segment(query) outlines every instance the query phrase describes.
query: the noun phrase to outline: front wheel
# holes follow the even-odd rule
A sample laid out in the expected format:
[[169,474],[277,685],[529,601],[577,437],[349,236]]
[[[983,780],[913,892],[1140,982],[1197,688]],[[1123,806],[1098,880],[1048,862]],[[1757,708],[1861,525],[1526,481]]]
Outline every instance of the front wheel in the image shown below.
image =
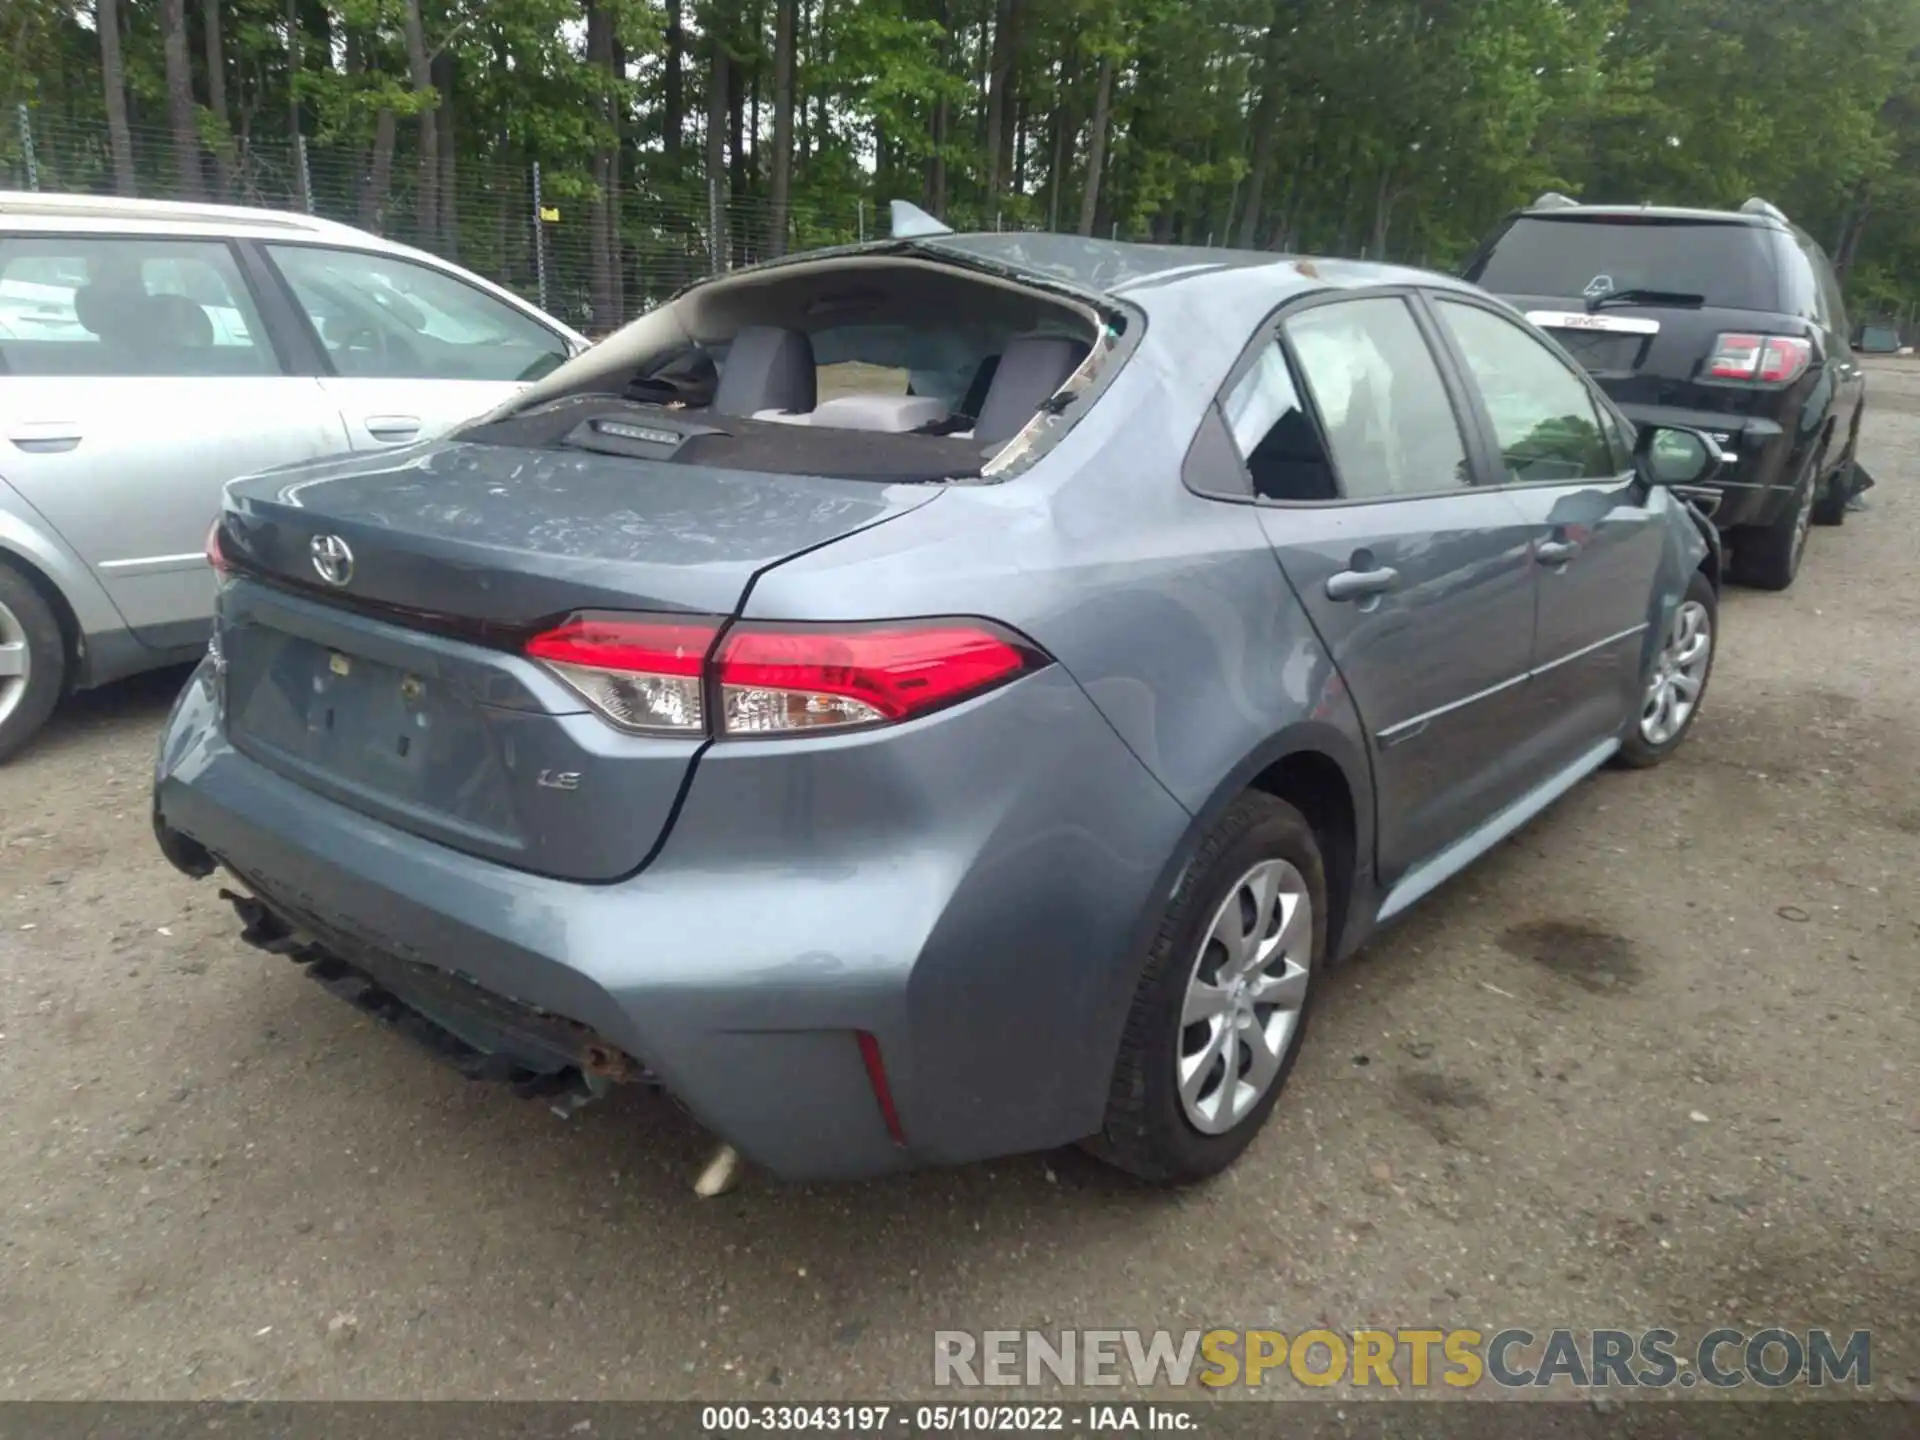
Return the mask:
[[1711,675],[1717,627],[1717,597],[1707,575],[1696,571],[1669,624],[1667,634],[1644,682],[1640,709],[1622,742],[1617,760],[1628,768],[1648,768],[1662,762],[1682,744],[1695,721]]
[[1174,894],[1153,945],[1124,1030],[1102,1131],[1087,1143],[1095,1155],[1150,1182],[1171,1185],[1200,1181],[1225,1169],[1246,1149],[1271,1112],[1292,1069],[1326,953],[1328,904],[1323,861],[1312,829],[1294,807],[1263,793],[1242,796],[1205,840]]

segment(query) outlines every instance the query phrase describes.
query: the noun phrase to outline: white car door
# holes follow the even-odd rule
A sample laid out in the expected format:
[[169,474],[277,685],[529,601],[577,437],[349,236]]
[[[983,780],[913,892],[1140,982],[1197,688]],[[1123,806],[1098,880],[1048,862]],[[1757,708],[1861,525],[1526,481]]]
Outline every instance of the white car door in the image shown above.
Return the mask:
[[499,404],[570,357],[577,345],[570,336],[447,269],[387,253],[321,245],[270,243],[262,247],[312,325],[333,372],[320,382],[336,403],[354,449],[393,447],[432,437]]
[[339,414],[314,377],[286,374],[227,241],[135,235],[0,233],[0,286],[9,296],[5,332],[0,334],[0,476],[94,572],[137,640],[164,650],[199,643],[211,616],[215,586],[202,549],[226,481],[243,474],[340,451],[347,441]]

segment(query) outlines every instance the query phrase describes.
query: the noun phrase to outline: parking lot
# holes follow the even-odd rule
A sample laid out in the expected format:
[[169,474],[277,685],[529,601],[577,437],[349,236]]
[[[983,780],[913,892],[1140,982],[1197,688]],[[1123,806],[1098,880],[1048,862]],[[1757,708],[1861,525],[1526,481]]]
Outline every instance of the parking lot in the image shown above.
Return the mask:
[[937,1328],[1464,1325],[1872,1328],[1875,1389],[1920,1393],[1920,1036],[1913,998],[1920,945],[1920,500],[1920,367],[1884,364],[1872,375],[1863,455],[1879,480],[1870,512],[1816,534],[1801,581],[1787,594],[1729,593],[1714,684],[1689,746],[1664,770],[1602,774],[1384,935],[1329,985],[1290,1092],[1246,1159],[1213,1187],[1173,1196],[1141,1190],[1072,1152],[839,1188],[792,1188],[749,1173],[733,1195],[701,1202],[689,1187],[711,1143],[668,1102],[628,1092],[566,1120],[494,1087],[469,1086],[278,962],[243,947],[215,883],[190,884],[160,860],[147,821],[149,760],[178,672],[84,696],[0,778],[0,1397],[872,1397],[927,1393]]

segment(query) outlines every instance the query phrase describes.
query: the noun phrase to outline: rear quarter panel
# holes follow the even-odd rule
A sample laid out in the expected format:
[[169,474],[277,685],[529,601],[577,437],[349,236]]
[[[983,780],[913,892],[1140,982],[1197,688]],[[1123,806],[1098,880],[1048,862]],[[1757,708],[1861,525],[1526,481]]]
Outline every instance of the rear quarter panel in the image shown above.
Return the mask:
[[1100,403],[1034,469],[1001,485],[956,486],[922,509],[777,566],[757,579],[742,614],[767,619],[870,619],[922,615],[985,615],[1034,638],[1078,684],[1142,767],[1192,818],[1150,888],[1085,897],[1086,904],[1125,905],[1136,918],[1121,952],[1034,954],[1029,963],[1097,972],[1096,1061],[1063,1083],[1068,1094],[1104,1093],[1115,1045],[1151,935],[1187,859],[1213,821],[1266,765],[1299,748],[1320,751],[1340,765],[1353,797],[1358,831],[1356,888],[1371,881],[1372,815],[1365,738],[1337,673],[1296,604],[1250,505],[1203,498],[1182,486],[1180,464],[1216,384],[1241,346],[1228,334],[1183,355],[1148,335]]

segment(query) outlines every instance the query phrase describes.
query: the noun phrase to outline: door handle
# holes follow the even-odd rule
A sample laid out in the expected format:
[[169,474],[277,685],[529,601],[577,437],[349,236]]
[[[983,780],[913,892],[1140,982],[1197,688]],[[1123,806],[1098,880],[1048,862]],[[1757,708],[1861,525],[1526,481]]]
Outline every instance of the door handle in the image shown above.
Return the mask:
[[1325,593],[1329,599],[1335,601],[1362,600],[1380,595],[1395,588],[1399,582],[1399,572],[1390,566],[1364,570],[1347,570],[1330,575],[1325,583]]
[[363,423],[370,436],[383,441],[403,441],[414,437],[420,432],[421,422],[418,417],[399,415],[368,416]]
[[1551,566],[1564,566],[1578,556],[1581,550],[1581,544],[1573,541],[1547,541],[1537,544],[1535,551],[1535,556],[1538,563]]
[[84,437],[76,421],[51,421],[47,422],[26,422],[9,430],[9,438],[16,448],[28,453],[62,453],[74,450]]

